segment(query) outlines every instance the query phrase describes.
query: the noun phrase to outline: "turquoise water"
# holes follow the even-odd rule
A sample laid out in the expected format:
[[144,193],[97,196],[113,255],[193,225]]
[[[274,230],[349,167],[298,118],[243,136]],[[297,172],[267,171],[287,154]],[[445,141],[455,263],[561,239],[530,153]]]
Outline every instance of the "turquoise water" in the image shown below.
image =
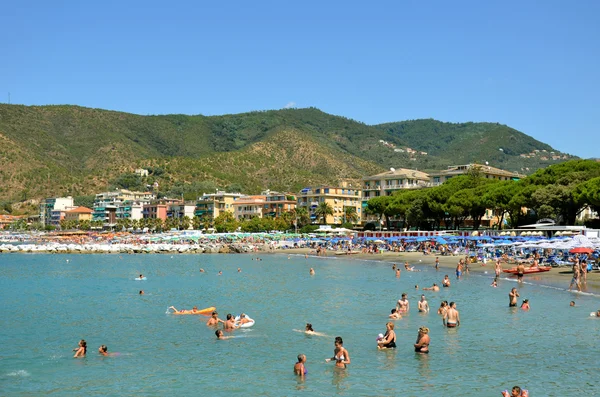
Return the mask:
[[[401,279],[396,279],[389,263],[339,259],[323,259],[281,255],[261,255],[262,261],[253,261],[250,255],[0,255],[0,345],[0,395],[47,395],[68,396],[91,395],[262,395],[269,396],[314,395],[496,396],[516,384],[529,389],[532,396],[581,396],[600,395],[600,385],[597,381],[600,320],[588,316],[600,306],[598,296],[571,293],[555,288],[527,284],[519,287],[521,298],[530,298],[531,312],[509,309],[507,293],[516,283],[502,279],[499,288],[490,288],[490,277],[471,275],[457,283],[439,292],[425,291],[433,312],[419,315],[415,307],[420,294],[413,287],[440,283],[444,273],[417,263],[422,272],[402,272]],[[217,342],[213,330],[205,326],[206,316],[177,316],[164,313],[169,305],[183,308],[217,306],[221,318],[243,311],[256,320],[254,328],[234,331],[234,338]],[[376,334],[385,332],[387,316],[402,292],[408,292],[412,311],[396,324],[398,350],[377,351]],[[458,329],[444,329],[436,312],[441,300],[457,301],[463,325]],[[333,356],[333,337],[342,336],[353,361],[346,370],[337,370],[323,359]],[[421,324],[430,327],[431,355],[416,355],[412,347]],[[308,377],[303,382],[291,372],[298,353],[307,354]],[[80,338],[88,340],[88,356],[82,360],[71,358]],[[328,337],[308,336],[293,329],[302,329],[307,321]],[[99,357],[97,347],[105,343],[116,357]],[[148,281],[133,281],[142,272]],[[311,266],[317,271],[314,277],[307,273]],[[577,300],[577,307],[568,307],[571,299]]]

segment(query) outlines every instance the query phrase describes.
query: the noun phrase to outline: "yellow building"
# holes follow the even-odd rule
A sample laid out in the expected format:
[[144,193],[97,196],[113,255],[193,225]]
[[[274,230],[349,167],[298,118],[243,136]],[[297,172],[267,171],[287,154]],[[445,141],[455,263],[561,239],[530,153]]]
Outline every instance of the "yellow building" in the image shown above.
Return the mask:
[[525,175],[514,172],[504,170],[486,165],[477,164],[473,163],[473,164],[449,166],[446,170],[443,170],[434,172],[430,172],[431,182],[431,186],[437,186],[442,184],[454,176],[465,175],[471,172],[476,172],[486,179],[507,180],[517,180],[522,179]]
[[89,208],[80,206],[73,209],[67,210],[64,211],[64,221],[73,221],[78,222],[86,220],[91,221],[92,219],[93,210]]
[[310,187],[302,189],[298,196],[298,207],[306,208],[313,223],[320,223],[320,220],[314,212],[320,204],[324,202],[328,203],[333,210],[333,215],[326,216],[326,224],[340,224],[346,221],[345,214],[345,209],[349,207],[354,208],[360,221],[362,212],[361,203],[362,192],[360,188],[351,186],[343,182],[341,187],[326,186]]
[[200,217],[207,215],[214,219],[224,212],[229,212],[234,214],[234,208],[233,203],[244,196],[242,193],[229,193],[221,191],[218,191],[214,194],[205,194],[198,199],[194,213],[195,216]]

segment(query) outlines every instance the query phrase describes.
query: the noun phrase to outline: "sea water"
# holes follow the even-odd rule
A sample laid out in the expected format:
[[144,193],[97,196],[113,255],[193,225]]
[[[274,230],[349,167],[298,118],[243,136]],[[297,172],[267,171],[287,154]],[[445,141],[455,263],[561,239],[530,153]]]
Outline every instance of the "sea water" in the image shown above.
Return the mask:
[[[486,275],[468,275],[458,282],[451,272],[452,286],[438,292],[415,290],[441,281],[446,270],[435,271],[431,263],[416,264],[420,272],[405,272],[397,279],[389,263],[346,259],[277,255],[246,255],[81,255],[10,254],[0,256],[0,395],[18,396],[43,395],[71,396],[90,395],[241,395],[288,396],[292,395],[405,396],[496,396],[515,385],[528,389],[531,396],[599,396],[598,369],[600,320],[588,315],[600,307],[598,296],[573,293],[536,284],[520,284],[502,279],[498,288],[490,288],[491,278]],[[170,305],[180,308],[217,306],[219,317],[243,312],[257,321],[253,328],[233,331],[233,339],[217,341],[213,329],[206,326],[207,317],[194,315],[179,316],[165,313]],[[388,315],[403,291],[409,294],[411,313],[396,321],[397,349],[377,351],[376,335],[384,332]],[[445,329],[436,311],[441,300],[456,301],[462,322],[458,329]],[[335,336],[342,336],[352,362],[345,371],[324,360],[333,355]],[[413,347],[419,326],[430,327],[430,355],[415,354]],[[532,309],[528,312],[508,307],[508,291],[517,285],[522,299],[529,298]],[[299,353],[306,354],[308,374],[304,380],[293,375],[293,366]],[[87,358],[73,359],[73,350],[82,337],[88,344]],[[424,291],[432,310],[426,314],[417,312],[417,301]],[[308,321],[324,336],[310,336],[300,332]],[[115,356],[101,357],[96,350],[104,343]],[[147,281],[134,281],[141,274],[147,277]],[[577,301],[576,307],[568,307],[571,300]],[[310,266],[317,274],[309,276]]]

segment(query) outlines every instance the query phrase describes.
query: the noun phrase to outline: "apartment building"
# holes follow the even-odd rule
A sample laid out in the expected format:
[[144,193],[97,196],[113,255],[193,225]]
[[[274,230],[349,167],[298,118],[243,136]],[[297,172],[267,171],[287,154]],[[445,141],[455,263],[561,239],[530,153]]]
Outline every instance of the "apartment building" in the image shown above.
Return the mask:
[[361,201],[362,195],[361,189],[346,183],[342,183],[341,187],[328,186],[324,185],[320,186],[304,188],[298,195],[297,202],[298,207],[307,208],[311,219],[315,224],[321,221],[314,212],[321,203],[325,202],[329,203],[333,210],[333,215],[326,216],[326,223],[331,224],[343,223],[345,220],[345,209],[349,207],[354,208],[359,219],[361,219],[362,209]]
[[60,222],[64,217],[64,211],[70,209],[74,208],[73,198],[70,196],[65,197],[51,198],[44,199],[40,204],[40,222],[46,225],[60,226]]
[[505,180],[519,180],[526,176],[515,172],[513,172],[504,170],[487,165],[473,163],[471,164],[450,166],[445,170],[438,171],[429,173],[431,180],[431,186],[437,186],[442,184],[455,176],[468,174],[471,172],[476,172],[486,179]]
[[233,202],[245,196],[240,193],[230,193],[222,191],[217,191],[217,193],[211,194],[205,194],[199,198],[196,204],[194,215],[200,217],[207,215],[214,219],[224,212],[234,213]]

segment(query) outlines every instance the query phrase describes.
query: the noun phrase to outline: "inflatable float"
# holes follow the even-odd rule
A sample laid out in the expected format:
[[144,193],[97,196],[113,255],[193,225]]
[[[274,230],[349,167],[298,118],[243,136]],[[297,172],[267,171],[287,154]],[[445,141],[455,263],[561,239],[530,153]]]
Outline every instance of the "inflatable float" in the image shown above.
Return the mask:
[[[526,268],[528,267],[525,268],[523,273],[524,275],[529,274],[537,273],[546,272],[552,269],[552,267],[548,266],[541,266],[543,267]],[[517,274],[518,272],[518,268],[514,267],[510,269],[504,269],[503,271],[504,273]]]
[[241,328],[247,328],[251,327],[255,324],[255,320],[251,319],[249,316],[245,315],[245,318],[250,321],[249,322],[239,325],[240,317],[239,315],[235,317],[235,326],[239,326]]
[[138,277],[134,279],[137,281],[144,281],[148,279],[145,277],[143,277],[141,278]]
[[199,310],[195,310],[195,312],[192,308],[191,310],[187,310],[173,311],[172,314],[179,315],[209,315],[214,311],[217,309],[214,307],[210,307]]

